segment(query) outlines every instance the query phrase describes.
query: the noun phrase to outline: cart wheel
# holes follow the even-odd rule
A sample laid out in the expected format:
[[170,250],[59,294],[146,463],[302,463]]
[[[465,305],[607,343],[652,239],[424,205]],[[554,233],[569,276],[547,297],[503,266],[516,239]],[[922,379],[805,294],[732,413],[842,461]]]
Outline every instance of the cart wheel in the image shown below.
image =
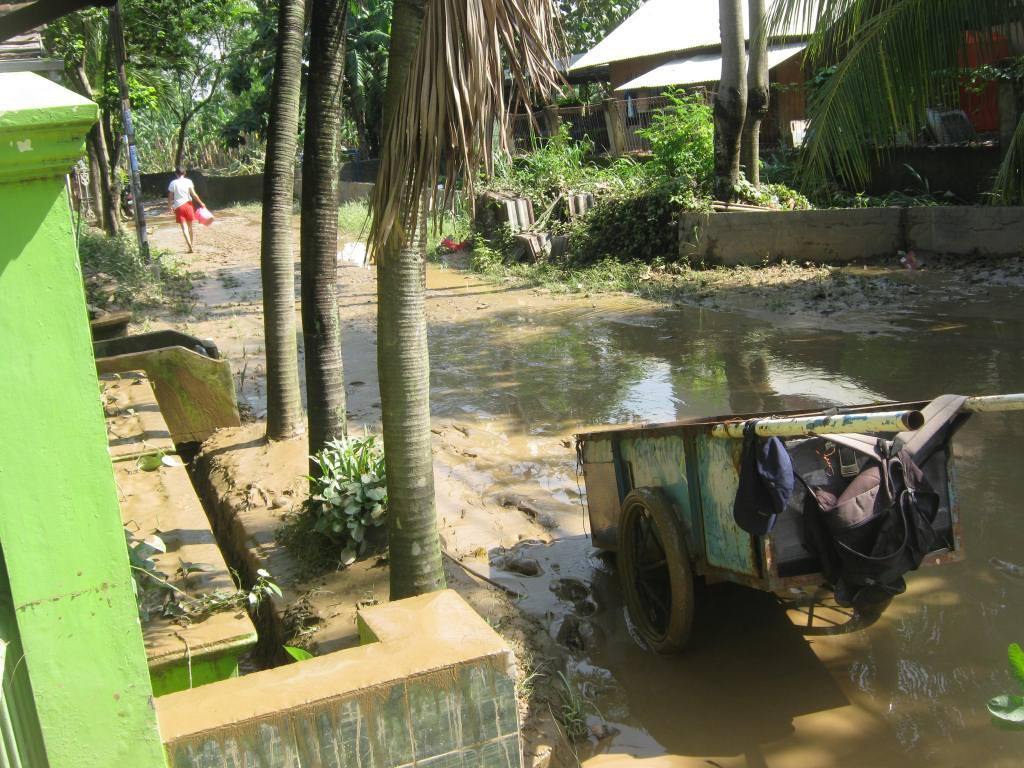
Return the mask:
[[692,627],[694,608],[694,583],[691,565],[681,526],[663,492],[655,488],[638,488],[628,494],[622,505],[619,528],[618,570],[620,583],[629,616],[641,638],[657,653],[666,654],[681,651],[688,641]]

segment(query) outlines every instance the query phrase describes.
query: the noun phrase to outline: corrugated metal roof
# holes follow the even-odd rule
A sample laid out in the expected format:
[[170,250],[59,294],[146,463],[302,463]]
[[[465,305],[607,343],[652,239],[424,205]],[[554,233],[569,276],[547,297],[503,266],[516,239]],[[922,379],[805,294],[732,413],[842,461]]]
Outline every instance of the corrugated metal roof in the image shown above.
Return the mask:
[[[615,91],[623,91],[645,89],[661,89],[671,86],[689,85],[719,81],[723,62],[719,52],[696,54],[692,56],[679,58],[656,67],[634,79],[619,86]],[[798,43],[788,45],[774,46],[768,50],[768,67],[773,68],[803,51],[806,44]]]
[[[703,48],[720,47],[719,0],[647,0],[641,7],[593,48],[572,65],[571,71],[577,71],[597,65],[667,53],[682,52]],[[799,36],[801,31],[795,28],[791,34]],[[745,30],[747,22],[744,12]]]

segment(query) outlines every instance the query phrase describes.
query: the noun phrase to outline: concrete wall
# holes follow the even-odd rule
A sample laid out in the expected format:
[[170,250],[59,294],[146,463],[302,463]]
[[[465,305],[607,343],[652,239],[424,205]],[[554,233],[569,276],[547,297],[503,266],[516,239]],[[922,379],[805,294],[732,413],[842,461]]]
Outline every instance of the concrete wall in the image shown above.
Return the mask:
[[[211,208],[216,209],[239,203],[261,202],[263,193],[263,174],[236,176],[209,176],[200,171],[189,171],[189,177],[194,181],[198,193]],[[365,161],[356,169],[345,170],[356,163],[343,164],[339,189],[339,198],[341,203],[368,199],[374,185],[372,181],[348,180],[345,176],[364,177],[369,174],[369,161]],[[140,175],[143,198],[164,198],[167,193],[167,186],[174,177],[173,171]],[[296,172],[294,197],[297,201],[301,195],[302,181],[301,172]]]
[[679,255],[695,264],[734,266],[742,264],[752,265],[783,260],[819,263],[839,263],[894,256],[898,250],[912,249],[920,253],[956,256],[995,256],[1020,254],[1024,249],[1024,207],[949,207],[846,209],[781,212],[729,212],[706,214],[682,213],[679,223]]
[[735,212],[704,214],[684,213],[679,221],[680,255],[694,263],[729,266],[761,264],[766,261],[811,261],[821,263],[839,263],[894,253],[902,247],[900,236],[900,210],[895,208],[776,212]]
[[155,704],[171,768],[225,768],[243,765],[350,768],[522,768],[512,653],[501,639],[456,593],[447,590],[363,610],[360,615],[361,646],[159,698]]

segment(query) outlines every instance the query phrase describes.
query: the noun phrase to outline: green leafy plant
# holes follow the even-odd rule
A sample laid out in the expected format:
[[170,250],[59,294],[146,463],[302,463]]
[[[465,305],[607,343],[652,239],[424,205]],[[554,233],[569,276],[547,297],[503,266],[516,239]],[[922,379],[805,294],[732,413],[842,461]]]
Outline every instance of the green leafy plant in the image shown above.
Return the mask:
[[652,163],[656,171],[665,178],[683,178],[702,186],[710,183],[714,170],[714,130],[712,109],[701,95],[669,90],[665,95],[670,104],[653,114],[650,126],[637,133],[650,142],[653,158]]
[[319,469],[319,475],[309,477],[312,494],[306,506],[313,519],[313,530],[325,537],[341,551],[340,560],[343,565],[349,565],[366,550],[368,532],[386,523],[387,507],[386,474],[383,447],[374,435],[330,441],[325,449],[311,458]]
[[303,661],[314,658],[313,654],[304,649],[292,646],[283,646],[284,651],[296,661]]
[[[1004,694],[988,700],[987,707],[992,716],[1001,722],[1013,724],[1020,727],[1024,727],[1024,695],[1010,694]],[[1018,643],[1011,643],[1008,648],[1008,659],[1011,673],[1024,692],[1024,651]]]

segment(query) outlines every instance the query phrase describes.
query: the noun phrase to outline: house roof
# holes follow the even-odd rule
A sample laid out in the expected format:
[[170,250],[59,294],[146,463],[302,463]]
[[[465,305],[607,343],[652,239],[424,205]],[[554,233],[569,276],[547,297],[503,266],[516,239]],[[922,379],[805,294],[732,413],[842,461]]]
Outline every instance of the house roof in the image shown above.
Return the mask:
[[[647,0],[627,19],[571,66],[570,71],[576,71],[613,62],[669,53],[721,47],[718,0]],[[793,36],[802,36],[798,29],[793,29]],[[744,13],[745,31],[748,22]]]
[[[615,91],[624,91],[644,89],[660,89],[672,86],[691,85],[718,81],[721,75],[722,59],[720,52],[705,52],[669,61],[617,87]],[[776,67],[804,50],[806,46],[803,42],[786,45],[772,46],[767,55],[769,69]]]

